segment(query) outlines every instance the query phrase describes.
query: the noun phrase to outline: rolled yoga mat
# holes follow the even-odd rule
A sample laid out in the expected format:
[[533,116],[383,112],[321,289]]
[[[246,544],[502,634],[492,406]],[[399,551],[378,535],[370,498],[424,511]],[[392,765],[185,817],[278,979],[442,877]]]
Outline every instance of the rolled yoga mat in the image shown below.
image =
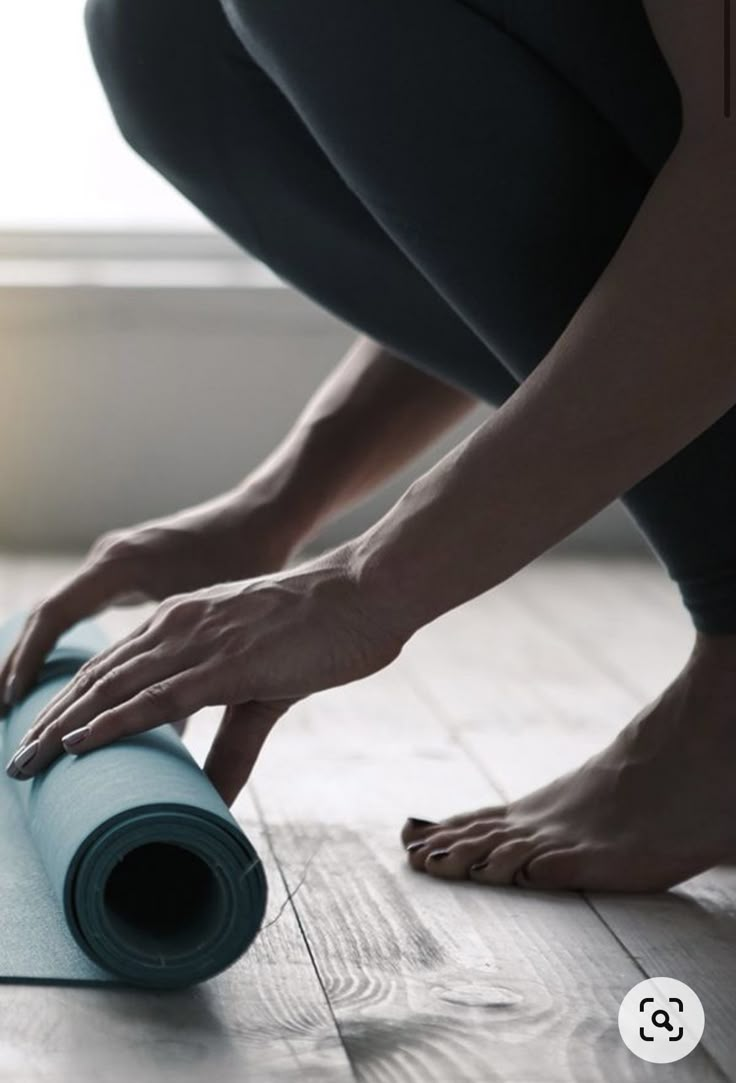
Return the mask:
[[[143,735],[127,738],[78,758],[64,754],[34,781],[15,781],[0,773],[0,981],[30,980],[71,983],[113,983],[158,988],[178,988],[207,979],[232,964],[255,939],[266,907],[266,880],[259,857],[230,812],[169,724]],[[106,645],[95,625],[85,621],[63,637],[48,658],[36,685],[1,724],[6,763],[42,709],[85,661]],[[22,624],[19,617],[0,629],[0,658],[5,656]]]

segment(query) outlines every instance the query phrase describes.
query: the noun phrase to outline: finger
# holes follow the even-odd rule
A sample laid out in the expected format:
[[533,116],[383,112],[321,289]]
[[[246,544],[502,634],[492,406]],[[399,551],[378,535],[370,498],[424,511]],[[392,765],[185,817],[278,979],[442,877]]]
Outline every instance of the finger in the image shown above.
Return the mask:
[[[122,660],[119,666],[109,668],[106,673],[100,674],[92,667],[87,670],[85,675],[74,680],[70,688],[62,693],[54,710],[42,712],[22,740],[20,747],[25,747],[34,740],[38,739],[50,728],[58,728],[61,733],[65,733],[86,723],[102,711],[125,701],[151,683],[186,668],[176,660],[149,649],[144,649],[149,645],[146,636],[137,641],[141,646]],[[72,720],[77,723],[69,725]]]
[[118,669],[126,662],[149,651],[155,641],[147,621],[128,636],[98,654],[83,665],[66,685],[54,696],[40,713],[23,739],[23,745],[35,739],[44,728],[58,717],[99,682],[114,670]]
[[0,717],[6,717],[12,704],[13,690],[13,685],[10,681],[10,677],[16,653],[14,646],[5,657],[2,667],[0,669]]
[[170,723],[174,728],[179,736],[179,737],[183,738],[185,734],[189,720],[188,716]]
[[[185,671],[168,655],[153,651],[132,659],[100,680],[53,722],[48,723],[36,736],[23,742],[8,766],[7,773],[17,779],[19,770],[25,778],[33,777],[46,768],[64,749],[63,741],[68,735],[83,732],[85,728],[96,723],[100,717],[106,717],[125,705]],[[114,739],[114,732],[109,739]]]
[[262,702],[251,702],[227,707],[204,766],[205,772],[226,803],[230,806],[248,780],[263,745],[276,722],[283,716],[296,700],[277,700]]
[[4,686],[10,704],[17,702],[23,697],[32,683],[44,659],[61,635],[80,620],[93,614],[114,598],[118,588],[117,578],[111,566],[98,563],[86,566],[35,609],[25,624],[13,653]]
[[158,726],[194,713],[216,702],[216,675],[210,663],[204,663],[149,685],[128,701],[105,712],[83,728],[67,735],[64,741],[64,749],[76,755],[84,754],[106,745],[117,739],[145,732]]
[[[0,673],[0,717],[5,717],[15,701],[14,688],[15,681],[10,679],[14,671],[19,640],[18,638],[5,657]],[[25,625],[19,634],[19,639],[25,628]]]
[[[144,732],[169,721],[197,711],[212,702],[210,667],[202,665],[157,682],[118,706],[105,711],[86,726],[64,735],[62,739],[63,751],[76,755],[82,755],[105,746],[118,739]],[[39,750],[42,738],[38,738],[38,744],[23,746],[12,761],[16,772],[12,777],[22,780],[32,778],[39,770],[37,757],[45,759],[47,766],[62,749],[53,743],[51,761],[47,750]]]

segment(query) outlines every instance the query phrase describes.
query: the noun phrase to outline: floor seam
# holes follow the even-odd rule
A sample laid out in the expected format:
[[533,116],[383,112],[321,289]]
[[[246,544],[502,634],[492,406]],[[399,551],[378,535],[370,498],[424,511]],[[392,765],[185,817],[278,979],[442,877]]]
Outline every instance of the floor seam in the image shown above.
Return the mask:
[[[585,892],[579,892],[580,897],[584,900],[626,956],[646,980],[654,976],[648,973],[643,964],[623,940],[595,905],[594,897]],[[725,1083],[731,1083],[731,1077],[724,1070],[707,1045],[703,1043],[697,1047],[701,1049],[706,1057],[720,1074]]]
[[287,903],[291,908],[325,1002],[327,1009],[344,1052],[350,1070],[354,1080],[359,1083],[360,1077],[353,1059],[349,1050],[339,1021],[332,1004],[323,979],[309,938],[294,899],[294,893],[290,889],[282,864],[276,851],[274,839],[255,791],[251,789],[251,797],[259,818],[271,853],[277,868],[282,883],[287,894]]

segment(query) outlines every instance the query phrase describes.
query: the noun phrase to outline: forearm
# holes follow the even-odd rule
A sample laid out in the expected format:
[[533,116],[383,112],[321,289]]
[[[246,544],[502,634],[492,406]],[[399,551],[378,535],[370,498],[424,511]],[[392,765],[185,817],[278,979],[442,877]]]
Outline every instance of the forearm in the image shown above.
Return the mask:
[[736,274],[736,216],[732,194],[736,171],[736,154],[731,142],[697,131],[685,135],[659,177],[618,252],[548,357],[497,414],[409,490],[391,512],[358,542],[354,553],[362,578],[390,609],[400,592],[400,616],[408,633],[450,608],[490,588],[520,569],[686,445],[736,402],[736,313],[732,299]]
[[401,361],[368,339],[359,339],[343,361],[318,390],[281,444],[238,488],[246,500],[262,502],[292,535],[295,543],[301,541],[323,521],[365,495],[395,473],[474,406],[473,397]]

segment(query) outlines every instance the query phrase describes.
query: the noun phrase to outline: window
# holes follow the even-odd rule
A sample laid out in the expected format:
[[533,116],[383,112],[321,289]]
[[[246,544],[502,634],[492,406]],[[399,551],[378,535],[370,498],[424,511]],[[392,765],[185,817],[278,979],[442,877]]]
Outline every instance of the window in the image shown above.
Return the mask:
[[128,148],[117,130],[90,58],[83,23],[84,0],[4,0],[0,5],[0,136],[3,156],[0,171],[0,231],[79,232],[208,232],[211,226],[170,186]]

